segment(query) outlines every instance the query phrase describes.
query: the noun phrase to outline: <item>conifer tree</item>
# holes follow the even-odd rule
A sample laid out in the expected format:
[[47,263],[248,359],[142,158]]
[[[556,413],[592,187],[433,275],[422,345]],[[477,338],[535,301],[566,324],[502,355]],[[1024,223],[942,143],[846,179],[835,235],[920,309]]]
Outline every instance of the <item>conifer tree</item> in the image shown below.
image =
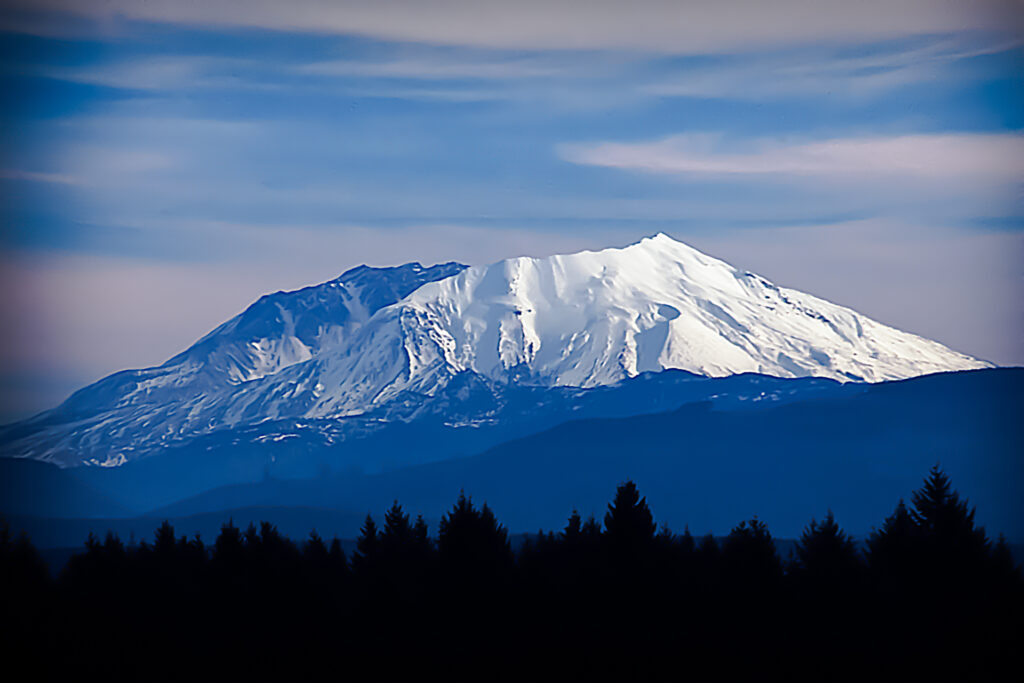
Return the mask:
[[361,528],[361,534],[357,542],[356,550],[352,558],[352,566],[355,573],[365,575],[371,573],[376,567],[379,548],[379,535],[376,524],[371,515],[368,513]]
[[635,483],[628,480],[617,488],[613,502],[608,505],[608,511],[605,516],[604,523],[609,538],[613,545],[621,545],[634,548],[646,544],[654,538],[656,526],[645,499],[640,496]]
[[583,535],[583,529],[582,520],[577,510],[574,509],[571,514],[567,522],[566,526],[561,534],[562,540],[568,544],[575,544],[579,542]]
[[902,583],[915,573],[919,558],[920,533],[915,522],[903,500],[900,500],[892,514],[884,520],[881,528],[872,531],[867,540],[867,557],[869,566],[876,577],[884,581],[898,581]]
[[303,556],[309,563],[319,566],[326,566],[329,556],[327,547],[321,537],[313,530],[303,547]]
[[438,547],[440,559],[449,575],[488,577],[492,578],[510,569],[512,565],[512,556],[507,530],[498,522],[486,502],[478,511],[464,492],[460,492],[459,498],[453,507],[439,522]]
[[220,533],[214,542],[213,555],[213,561],[219,564],[231,566],[237,566],[241,559],[244,552],[244,540],[240,530],[233,524],[233,520],[229,519],[227,523],[222,525]]
[[745,583],[758,588],[782,578],[782,565],[773,540],[765,524],[755,517],[748,521],[744,521],[732,529],[722,545],[722,561],[729,578],[736,583],[738,589]]
[[348,567],[347,559],[343,548],[340,539],[334,537],[330,545],[329,554],[330,564],[333,571],[339,574],[343,574],[347,571]]
[[983,528],[974,524],[975,510],[953,490],[948,476],[934,465],[921,489],[913,493],[913,508],[911,516],[925,545],[927,561],[933,564],[937,570],[947,570],[957,573],[981,571],[988,557],[990,545]]
[[380,546],[386,552],[399,553],[409,549],[413,543],[414,532],[409,520],[409,515],[404,513],[398,502],[394,501],[393,505],[385,514],[385,525],[380,537]]
[[8,617],[23,622],[32,611],[37,611],[39,606],[32,603],[38,600],[41,593],[49,587],[50,581],[49,571],[40,555],[24,532],[13,540],[7,521],[0,521],[0,586],[4,587],[0,594],[0,605]]
[[828,511],[826,517],[820,522],[813,519],[803,532],[795,547],[794,576],[801,580],[819,588],[841,584],[848,586],[855,581],[860,572],[861,564],[860,555],[852,539],[836,523],[832,512]]

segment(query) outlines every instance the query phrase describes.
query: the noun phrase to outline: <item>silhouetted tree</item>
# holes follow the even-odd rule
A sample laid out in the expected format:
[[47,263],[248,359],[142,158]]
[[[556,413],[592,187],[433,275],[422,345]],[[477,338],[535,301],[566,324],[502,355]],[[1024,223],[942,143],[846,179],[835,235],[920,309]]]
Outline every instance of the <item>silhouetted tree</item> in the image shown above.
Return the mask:
[[561,534],[562,541],[571,546],[579,543],[583,536],[583,523],[578,511],[574,509],[571,514],[564,529]]
[[953,490],[948,476],[934,465],[921,489],[913,493],[913,509],[910,515],[917,527],[925,556],[923,560],[929,564],[932,572],[937,572],[943,576],[943,580],[976,578],[985,570],[989,554],[990,544],[983,529],[974,524],[975,510]]
[[745,521],[734,527],[724,541],[722,548],[722,563],[728,579],[734,583],[737,590],[746,587],[762,590],[781,579],[783,571],[781,562],[771,535],[764,523],[754,517],[749,522]]
[[438,539],[438,550],[443,569],[448,576],[460,580],[470,577],[484,581],[497,579],[511,569],[513,558],[506,528],[498,523],[493,513],[486,503],[478,511],[463,491],[453,507],[440,521]]
[[346,556],[339,538],[333,538],[330,546],[329,553],[330,565],[333,572],[340,574],[346,573],[348,568],[348,564]]
[[352,557],[352,568],[355,574],[365,576],[371,574],[376,566],[379,544],[379,534],[376,524],[371,515],[368,513],[361,528],[361,534],[357,542],[356,550]]
[[47,566],[24,532],[12,539],[7,521],[0,521],[0,588],[0,612],[4,615],[0,624],[0,635],[9,629],[29,629],[35,638],[42,635],[44,600],[51,588],[51,580]]
[[618,486],[613,501],[609,505],[604,521],[607,541],[613,569],[617,571],[640,571],[651,566],[653,545],[656,529],[656,525],[645,499],[641,497],[634,482],[628,481]]
[[837,524],[830,510],[821,522],[812,520],[803,532],[795,548],[795,559],[792,569],[795,578],[818,590],[834,587],[841,584],[848,588],[857,581],[861,573],[862,565],[860,554],[853,541]]
[[233,520],[229,519],[228,523],[222,525],[221,530],[214,543],[212,558],[214,564],[228,571],[237,570],[242,562],[245,543],[240,529],[233,524]]
[[326,567],[329,560],[329,554],[328,549],[323,540],[314,529],[310,535],[303,547],[303,557],[310,563],[319,567]]
[[881,528],[872,531],[867,540],[867,557],[869,566],[876,577],[886,581],[904,582],[916,573],[920,555],[919,551],[920,537],[917,526],[903,500],[900,500],[892,514],[884,520]]

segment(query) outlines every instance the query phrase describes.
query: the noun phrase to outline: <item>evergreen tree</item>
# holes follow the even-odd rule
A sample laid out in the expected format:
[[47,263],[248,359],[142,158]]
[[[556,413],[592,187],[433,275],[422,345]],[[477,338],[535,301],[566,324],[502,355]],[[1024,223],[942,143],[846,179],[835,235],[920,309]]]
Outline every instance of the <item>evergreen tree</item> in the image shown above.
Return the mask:
[[654,539],[657,527],[645,499],[641,497],[634,482],[628,481],[618,486],[613,501],[609,504],[604,520],[605,534],[612,570],[617,573],[638,573],[650,568],[653,562]]
[[923,541],[926,560],[937,570],[945,574],[977,573],[983,570],[989,555],[990,545],[983,528],[974,524],[975,510],[953,490],[948,476],[934,465],[921,489],[913,493],[913,508],[911,516]]
[[398,502],[394,501],[393,506],[385,513],[385,525],[380,537],[380,546],[382,551],[393,554],[401,554],[407,552],[412,546],[414,535],[414,531],[410,523],[409,515],[404,513]]
[[13,626],[14,622],[22,624],[29,620],[39,609],[38,603],[43,593],[50,588],[50,577],[48,568],[26,534],[22,532],[16,539],[12,538],[7,521],[1,521],[0,526],[0,584],[3,588],[0,592],[0,607]]
[[307,562],[315,566],[324,567],[328,564],[329,554],[327,547],[321,537],[313,530],[303,547],[303,555]]
[[583,536],[583,523],[578,511],[574,509],[571,514],[561,535],[562,540],[569,545],[578,544]]
[[165,519],[155,533],[153,549],[156,554],[166,557],[173,557],[177,546],[174,527]]
[[728,578],[734,582],[735,589],[741,589],[746,585],[759,589],[782,578],[782,565],[773,540],[765,524],[755,517],[749,521],[745,521],[734,527],[724,541],[722,548],[722,562]]
[[617,488],[613,502],[608,505],[608,511],[605,516],[604,522],[608,537],[613,545],[633,549],[643,546],[653,540],[656,530],[656,526],[645,499],[641,497],[634,482],[628,480]]
[[231,567],[237,567],[242,560],[245,543],[240,529],[233,524],[233,520],[229,519],[227,523],[222,525],[220,533],[214,542],[213,553],[213,560],[215,564]]
[[418,515],[413,528],[413,541],[421,554],[428,555],[432,552],[433,546],[429,537],[427,524],[421,515]]
[[892,514],[885,519],[881,528],[872,531],[867,540],[867,555],[869,567],[876,576],[883,580],[891,580],[904,581],[915,572],[914,564],[919,556],[917,549],[920,538],[916,524],[903,500],[900,500]]
[[835,521],[832,512],[828,511],[826,517],[820,522],[812,520],[804,530],[795,548],[795,559],[792,570],[795,577],[819,589],[843,584],[848,587],[855,582],[860,573],[861,567],[860,555],[853,541],[839,526]]
[[348,569],[348,564],[346,556],[340,540],[335,537],[330,544],[329,553],[330,566],[333,572],[339,575],[345,574]]
[[464,492],[460,492],[459,498],[451,510],[443,516],[439,524],[438,543],[439,556],[446,573],[451,577],[476,577],[481,580],[493,579],[511,569],[513,558],[506,528],[498,523],[493,513],[486,503],[478,511],[473,505],[471,499],[467,498]]
[[679,545],[680,549],[684,555],[692,555],[696,550],[696,544],[693,536],[688,527],[689,526],[684,527],[684,533],[679,538]]
[[380,536],[376,524],[371,515],[368,513],[361,528],[361,534],[357,542],[356,550],[352,558],[352,567],[355,573],[366,576],[375,570],[378,556]]

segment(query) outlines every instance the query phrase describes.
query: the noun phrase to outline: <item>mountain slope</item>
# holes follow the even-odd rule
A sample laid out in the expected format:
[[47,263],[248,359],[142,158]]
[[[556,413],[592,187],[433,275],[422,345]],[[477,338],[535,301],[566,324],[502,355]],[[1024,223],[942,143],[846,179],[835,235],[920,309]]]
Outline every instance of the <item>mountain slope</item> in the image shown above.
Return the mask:
[[266,297],[159,368],[118,373],[76,393],[59,408],[0,432],[5,454],[71,465],[83,463],[117,465],[206,434],[254,426],[269,420],[333,420],[357,415],[384,421],[412,419],[408,406],[442,393],[456,378],[472,376],[487,382],[527,384],[542,387],[589,387],[610,385],[643,372],[677,369],[712,377],[746,373],[873,382],[990,365],[928,340],[884,326],[853,311],[738,270],[661,234],[624,248],[538,258],[520,257],[470,269],[453,263],[426,269],[414,264],[393,269],[356,269],[325,285]]
[[55,409],[0,430],[3,454],[51,461],[61,465],[91,464],[116,465],[175,440],[183,434],[205,431],[216,419],[210,416],[236,388],[267,378],[328,349],[342,346],[376,311],[401,299],[426,282],[456,274],[466,267],[453,262],[424,268],[416,262],[393,268],[357,267],[326,283],[289,292],[265,295],[241,313],[213,330],[185,351],[157,367],[115,373],[79,391]]
[[248,506],[318,506],[381,513],[397,498],[408,511],[437,519],[461,491],[489,504],[511,531],[561,528],[572,509],[600,517],[615,485],[628,478],[636,480],[661,522],[680,532],[686,524],[695,533],[724,533],[742,519],[758,514],[775,534],[796,538],[812,516],[820,519],[830,508],[845,529],[862,536],[891,512],[897,500],[919,487],[929,468],[937,463],[952,476],[954,485],[978,508],[978,519],[993,536],[1001,532],[1017,541],[1024,539],[1024,428],[1017,413],[1024,396],[1024,368],[1006,368],[943,374],[865,386],[862,390],[754,410],[718,410],[707,403],[686,405],[676,411],[623,418],[579,420],[494,447],[481,455],[417,466],[371,476],[347,475],[299,480],[272,480],[214,490],[158,511],[163,516],[189,515]]

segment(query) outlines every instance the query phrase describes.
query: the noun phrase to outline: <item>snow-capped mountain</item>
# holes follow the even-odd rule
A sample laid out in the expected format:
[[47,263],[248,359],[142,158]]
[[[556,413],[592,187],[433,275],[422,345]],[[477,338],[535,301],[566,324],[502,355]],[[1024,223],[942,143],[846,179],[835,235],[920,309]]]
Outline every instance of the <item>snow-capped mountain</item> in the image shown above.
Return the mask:
[[169,442],[225,428],[287,418],[330,419],[372,413],[387,419],[386,407],[397,398],[406,408],[411,396],[434,396],[458,376],[475,375],[487,382],[584,387],[609,385],[642,372],[679,369],[714,377],[750,372],[783,377],[815,376],[845,381],[877,382],[943,371],[990,367],[987,363],[873,321],[849,309],[774,284],[660,234],[627,247],[540,258],[522,257],[470,268],[452,263],[425,269],[416,264],[390,269],[358,268],[324,285],[265,297],[160,367],[115,374],[75,394],[59,408],[5,430],[2,436],[7,454],[71,463],[118,464]]
[[150,448],[204,429],[199,425],[206,419],[208,428],[217,427],[216,408],[228,401],[232,392],[298,363],[305,362],[331,348],[342,346],[378,310],[398,301],[426,282],[451,276],[467,266],[452,262],[428,267],[414,263],[392,268],[357,267],[321,285],[263,296],[237,316],[220,325],[183,352],[156,367],[116,373],[78,391],[57,408],[0,430],[0,441],[5,455],[36,457],[65,465],[85,463],[118,464]]

